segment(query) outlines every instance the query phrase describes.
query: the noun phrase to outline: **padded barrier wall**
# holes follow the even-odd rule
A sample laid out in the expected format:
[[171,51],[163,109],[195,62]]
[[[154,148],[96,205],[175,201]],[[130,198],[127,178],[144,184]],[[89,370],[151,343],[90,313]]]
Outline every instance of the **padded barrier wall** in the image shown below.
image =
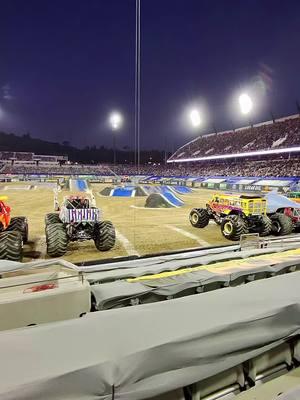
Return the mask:
[[[0,333],[1,358],[0,363],[0,400],[44,400],[70,398],[92,400],[96,397],[103,400],[143,400],[198,382],[243,363],[279,346],[287,337],[294,338],[300,333],[300,271],[227,289],[223,289],[197,296],[190,296],[165,302],[102,312],[91,313],[81,318]],[[28,368],[29,361],[36,368]],[[84,340],[84,345],[78,346]]]

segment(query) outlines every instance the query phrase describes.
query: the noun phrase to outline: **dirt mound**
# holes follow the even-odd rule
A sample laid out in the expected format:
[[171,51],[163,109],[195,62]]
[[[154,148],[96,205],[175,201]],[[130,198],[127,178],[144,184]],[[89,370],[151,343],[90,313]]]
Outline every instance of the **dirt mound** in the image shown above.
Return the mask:
[[138,197],[145,197],[146,195],[146,194],[143,189],[139,186],[136,186],[135,196]]
[[157,193],[153,193],[149,195],[146,200],[145,207],[150,208],[172,208],[172,206],[161,196],[162,195]]
[[100,190],[100,194],[104,196],[109,196],[112,189],[112,187],[105,187],[101,192]]

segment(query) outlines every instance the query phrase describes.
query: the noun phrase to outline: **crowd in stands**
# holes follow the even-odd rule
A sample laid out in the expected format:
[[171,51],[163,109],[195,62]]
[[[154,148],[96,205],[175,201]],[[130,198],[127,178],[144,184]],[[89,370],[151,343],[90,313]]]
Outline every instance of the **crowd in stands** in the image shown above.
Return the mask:
[[57,164],[49,165],[44,165],[40,162],[39,165],[22,165],[18,164],[14,165],[8,165],[6,164],[2,167],[1,174],[18,174],[29,175],[33,174],[54,175],[59,175],[64,174],[68,175],[89,174],[100,174],[109,175],[108,168],[102,165],[88,165],[70,164],[61,165]]
[[300,146],[300,116],[293,116],[274,122],[269,122],[246,128],[242,128],[238,130],[201,136],[196,140],[185,145],[175,152],[171,159],[178,159],[204,157],[213,155],[232,154],[255,151],[261,150],[276,149]]
[[[192,165],[189,163],[185,163],[175,166],[171,165],[151,166],[142,166],[139,171],[141,175],[175,176],[262,176],[283,177],[300,176],[300,159],[293,159],[289,160],[285,159],[283,160],[247,161],[243,160],[236,162],[229,161],[227,162],[197,162]],[[128,174],[129,175],[133,173],[132,167],[131,169],[119,165],[115,172],[120,175]]]
[[300,176],[300,159],[294,158],[293,159],[265,160],[256,160],[222,161],[218,162],[214,161],[206,162],[189,163],[160,165],[149,164],[140,166],[139,171],[134,165],[83,165],[75,164],[71,165],[67,164],[59,166],[59,165],[50,166],[46,165],[11,165],[3,164],[0,174],[10,174],[31,175],[35,174],[50,175],[106,175],[104,176],[113,175],[123,176],[130,175],[144,175],[148,176],[152,175],[161,176],[248,176],[252,177],[257,176],[282,177]]
[[15,157],[15,152],[3,151],[4,152],[0,152],[0,160],[7,160],[14,159]]
[[34,153],[30,152],[15,152],[4,151],[0,152],[0,160],[5,160],[24,161],[33,161],[34,155]]
[[34,158],[35,160],[39,160],[43,162],[57,162],[57,156],[53,156],[41,155],[35,155]]

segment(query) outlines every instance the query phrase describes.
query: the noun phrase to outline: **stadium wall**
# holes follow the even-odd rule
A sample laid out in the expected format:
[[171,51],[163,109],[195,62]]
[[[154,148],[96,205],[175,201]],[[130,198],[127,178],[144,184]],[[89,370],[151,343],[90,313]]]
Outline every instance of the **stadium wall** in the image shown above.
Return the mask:
[[256,183],[250,184],[238,184],[226,183],[222,182],[220,183],[204,182],[200,184],[200,187],[207,189],[225,191],[250,192],[267,192],[271,191],[276,190],[281,193],[285,193],[289,191],[291,187],[291,185],[289,184],[285,186],[260,185],[254,184]]

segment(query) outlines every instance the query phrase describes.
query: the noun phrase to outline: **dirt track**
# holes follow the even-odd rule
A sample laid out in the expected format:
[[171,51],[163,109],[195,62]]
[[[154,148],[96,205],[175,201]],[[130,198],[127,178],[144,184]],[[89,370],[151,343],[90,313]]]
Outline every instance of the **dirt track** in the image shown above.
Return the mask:
[[[189,224],[188,216],[191,208],[203,206],[212,194],[212,191],[201,189],[196,190],[191,194],[179,196],[185,201],[184,207],[167,209],[143,209],[146,197],[132,198],[106,197],[97,194],[106,185],[94,185],[93,190],[96,197],[98,207],[103,210],[104,218],[112,221],[117,229],[117,242],[115,247],[112,251],[103,253],[97,251],[92,241],[80,243],[71,243],[68,252],[63,258],[70,261],[77,262],[123,256],[134,254],[140,255],[178,249],[202,247],[208,245],[233,244],[223,238],[217,225],[211,224],[203,230],[194,228]],[[44,217],[46,213],[53,211],[53,192],[48,189],[37,189],[35,190],[11,190],[1,191],[1,195],[7,195],[9,198],[7,202],[12,208],[12,216],[24,215],[29,218],[30,242],[25,248],[25,261],[37,258],[47,258],[44,237]],[[70,194],[70,192],[62,192],[60,196]]]

